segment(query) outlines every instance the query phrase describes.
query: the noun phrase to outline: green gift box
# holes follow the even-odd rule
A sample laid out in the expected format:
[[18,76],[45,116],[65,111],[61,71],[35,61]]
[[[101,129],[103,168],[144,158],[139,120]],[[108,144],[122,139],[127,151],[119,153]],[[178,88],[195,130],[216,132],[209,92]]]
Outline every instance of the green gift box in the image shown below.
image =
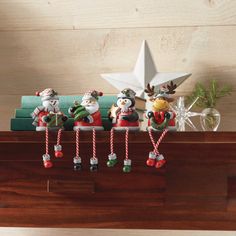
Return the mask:
[[48,121],[47,123],[47,127],[62,127],[64,123],[63,119],[61,119],[65,116],[61,113],[49,113],[48,116],[50,119],[49,123]]

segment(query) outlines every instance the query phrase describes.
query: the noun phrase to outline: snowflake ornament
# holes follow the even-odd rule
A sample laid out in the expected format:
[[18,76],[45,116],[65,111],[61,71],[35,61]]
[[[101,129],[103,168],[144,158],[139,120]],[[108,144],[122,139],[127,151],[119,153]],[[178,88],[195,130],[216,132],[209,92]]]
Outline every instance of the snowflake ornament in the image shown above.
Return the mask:
[[195,112],[190,111],[193,106],[197,101],[199,98],[198,96],[186,109],[185,104],[184,97],[180,96],[182,97],[179,97],[174,105],[170,105],[172,110],[176,113],[176,121],[178,129],[178,131],[185,131],[185,124],[186,124],[195,131],[197,131],[197,129],[196,127],[190,119],[192,117],[196,116],[201,115],[201,113]]

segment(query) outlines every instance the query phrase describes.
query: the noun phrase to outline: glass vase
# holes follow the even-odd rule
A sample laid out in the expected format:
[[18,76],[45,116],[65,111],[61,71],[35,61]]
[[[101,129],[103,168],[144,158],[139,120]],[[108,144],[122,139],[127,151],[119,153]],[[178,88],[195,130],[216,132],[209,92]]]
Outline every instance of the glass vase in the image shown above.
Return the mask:
[[201,126],[204,131],[217,131],[218,128],[220,123],[221,117],[219,111],[214,108],[207,108],[203,110],[201,114],[200,119]]

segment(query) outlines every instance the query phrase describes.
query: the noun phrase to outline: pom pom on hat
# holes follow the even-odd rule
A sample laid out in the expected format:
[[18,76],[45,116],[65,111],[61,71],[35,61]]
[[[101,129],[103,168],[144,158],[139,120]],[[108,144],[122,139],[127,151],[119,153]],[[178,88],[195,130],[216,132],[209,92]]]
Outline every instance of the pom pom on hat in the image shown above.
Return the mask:
[[84,94],[83,98],[81,99],[84,100],[94,99],[98,100],[100,96],[103,96],[103,92],[99,92],[95,90],[91,90],[93,91],[90,91]]

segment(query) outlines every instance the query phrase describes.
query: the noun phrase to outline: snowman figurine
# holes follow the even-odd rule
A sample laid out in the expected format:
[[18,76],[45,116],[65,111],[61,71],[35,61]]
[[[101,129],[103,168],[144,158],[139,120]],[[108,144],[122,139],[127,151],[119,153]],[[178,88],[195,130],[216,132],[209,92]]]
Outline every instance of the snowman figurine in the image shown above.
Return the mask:
[[62,150],[62,146],[60,145],[61,133],[64,128],[63,127],[64,123],[66,122],[68,118],[60,111],[59,106],[59,99],[58,95],[56,91],[50,88],[48,88],[40,92],[36,92],[36,96],[40,96],[41,97],[42,105],[35,108],[35,109],[31,115],[34,120],[32,125],[36,126],[36,131],[45,131],[46,133],[46,152],[43,156],[44,168],[48,168],[52,167],[52,163],[50,159],[50,156],[48,152],[49,141],[48,140],[48,131],[58,131],[57,136],[57,143],[58,144],[54,145],[55,157],[59,158],[63,156]]
[[112,121],[113,127],[111,130],[110,137],[110,153],[108,156],[107,166],[109,167],[113,167],[118,162],[117,157],[117,156],[114,152],[114,130],[119,131],[125,131],[125,156],[124,163],[123,172],[127,173],[131,171],[131,159],[128,158],[128,141],[129,131],[138,131],[140,130],[139,123],[139,116],[135,109],[135,97],[136,93],[131,89],[127,88],[123,90],[118,94],[117,104],[115,106],[114,103],[109,111],[108,117]]
[[73,160],[74,164],[74,170],[81,170],[82,166],[81,162],[81,158],[79,155],[79,132],[82,131],[93,131],[93,156],[90,160],[90,170],[93,171],[97,171],[98,169],[98,159],[96,156],[96,131],[99,130],[104,130],[102,123],[101,113],[100,113],[99,109],[99,105],[98,101],[99,97],[103,95],[103,93],[95,90],[91,90],[83,95],[81,104],[80,104],[76,101],[75,101],[73,106],[69,108],[69,113],[74,119],[74,125],[73,130],[76,131],[76,154]]

